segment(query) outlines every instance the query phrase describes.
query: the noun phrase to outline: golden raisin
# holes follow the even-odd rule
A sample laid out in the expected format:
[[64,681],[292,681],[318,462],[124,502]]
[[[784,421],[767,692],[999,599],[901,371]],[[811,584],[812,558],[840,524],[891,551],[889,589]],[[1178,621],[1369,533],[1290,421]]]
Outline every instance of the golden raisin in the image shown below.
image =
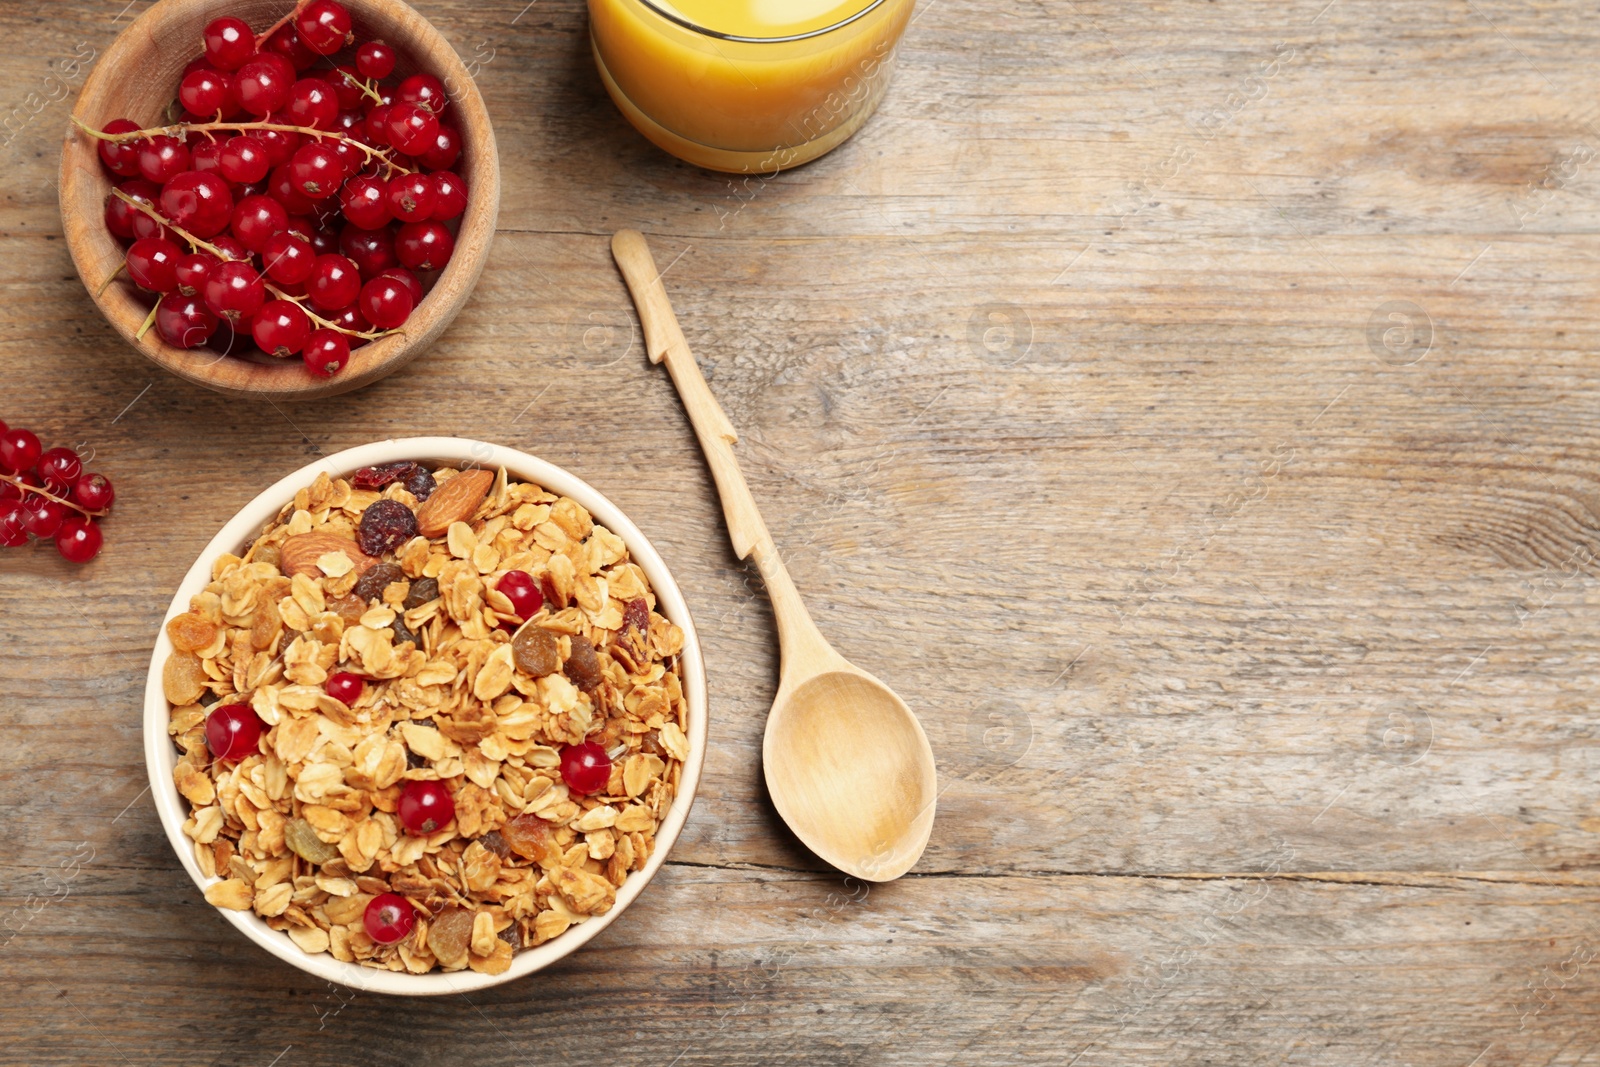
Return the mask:
[[168,659],[163,669],[163,688],[166,699],[176,707],[196,703],[204,691],[204,685],[208,678],[198,657],[191,652],[175,651]]
[[515,665],[519,671],[534,677],[541,677],[554,673],[560,666],[558,645],[555,636],[540,626],[524,626],[517,632],[512,642]]
[[603,678],[603,672],[594,648],[588,638],[582,635],[574,635],[570,638],[571,652],[563,668],[565,674],[578,688],[588,691],[597,687]]
[[175,648],[183,652],[196,652],[209,646],[215,638],[218,631],[217,625],[205,616],[195,612],[187,612],[173,618],[167,625],[167,632]]
[[523,858],[543,862],[554,850],[559,860],[553,835],[555,825],[531,813],[523,813],[502,826],[499,832],[508,848]]
[[363,614],[368,610],[368,604],[364,599],[352,593],[342,597],[326,599],[326,608],[340,616],[348,627],[358,623]]
[[446,908],[433,919],[428,930],[427,943],[435,958],[444,966],[466,962],[475,915],[472,910],[454,906]]

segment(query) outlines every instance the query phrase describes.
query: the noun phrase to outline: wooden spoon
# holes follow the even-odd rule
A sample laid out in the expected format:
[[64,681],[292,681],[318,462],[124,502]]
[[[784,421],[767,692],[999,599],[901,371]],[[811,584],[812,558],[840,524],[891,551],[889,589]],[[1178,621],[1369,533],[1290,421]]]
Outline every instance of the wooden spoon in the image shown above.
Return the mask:
[[765,583],[778,625],[782,657],[780,683],[764,734],[763,759],[766,782],[776,808],[791,829],[819,858],[852,875],[872,881],[890,881],[908,871],[924,850],[934,821],[936,771],[932,751],[918,720],[894,691],[835,652],[814,624],[781,560],[731,449],[738,436],[702,376],[676,320],[645,239],[638,231],[622,230],[613,237],[612,252],[636,304],[651,362],[665,362],[712,471],[737,557],[753,559]]

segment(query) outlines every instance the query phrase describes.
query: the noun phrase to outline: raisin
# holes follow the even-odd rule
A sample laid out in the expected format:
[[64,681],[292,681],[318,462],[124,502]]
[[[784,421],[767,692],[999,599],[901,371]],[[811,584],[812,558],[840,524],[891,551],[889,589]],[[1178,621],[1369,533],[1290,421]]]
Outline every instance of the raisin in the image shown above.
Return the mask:
[[624,633],[630,626],[639,630],[641,634],[648,635],[649,629],[650,611],[645,598],[636,598],[628,603],[623,614],[623,629]]
[[533,677],[541,677],[554,673],[560,666],[558,645],[555,636],[541,627],[533,625],[521,628],[513,639],[513,654],[517,669]]
[[418,534],[416,515],[404,504],[394,500],[380,499],[367,507],[362,515],[357,533],[359,546],[363,552],[370,556],[378,556],[398,548]]
[[259,544],[255,548],[251,558],[253,562],[269,563],[275,568],[279,568],[281,556],[279,546],[272,544]]
[[439,913],[429,926],[427,942],[429,948],[440,963],[447,966],[466,961],[475,916],[472,910],[451,905]]
[[412,582],[403,606],[408,610],[421,606],[439,597],[440,593],[437,579],[425,577]]
[[393,634],[393,645],[397,648],[405,642],[410,642],[418,648],[422,648],[422,642],[404,623],[402,617],[396,616],[390,627]]
[[413,473],[419,467],[415,462],[401,461],[362,468],[356,471],[351,478],[351,485],[356,488],[372,490],[381,489],[394,482],[404,479]]
[[510,852],[510,848],[504,836],[496,829],[478,838],[479,843],[502,859],[508,858]]
[[504,941],[512,947],[513,954],[523,948],[520,927],[514,923],[497,935],[500,940]]
[[175,648],[184,652],[196,652],[209,646],[216,637],[218,630],[217,625],[208,618],[195,612],[187,612],[172,619],[167,625],[167,632]]
[[419,501],[424,501],[431,495],[437,486],[433,475],[426,469],[419,466],[406,477],[404,483],[406,489]]
[[428,761],[423,757],[406,748],[407,765],[407,769],[416,769],[424,767],[428,765]]
[[319,864],[329,862],[340,854],[335,846],[321,840],[309,822],[302,818],[292,818],[284,826],[284,839],[289,849],[308,862]]
[[580,635],[573,635],[570,640],[571,644],[571,653],[563,668],[564,672],[569,679],[582,690],[589,691],[598,686],[603,677],[603,672],[592,644],[587,637]]
[[525,813],[506,823],[499,831],[510,850],[523,858],[538,861],[547,856],[556,848],[553,836],[554,824],[531,813]]
[[365,602],[381,597],[388,584],[406,579],[404,573],[398,565],[386,562],[380,562],[369,569],[354,586],[352,593]]
[[253,614],[251,625],[251,645],[255,650],[267,649],[282,631],[281,613],[276,603],[268,596],[259,602]]
[[348,594],[341,597],[326,599],[326,609],[333,612],[342,618],[347,626],[355,626],[368,609],[368,602],[353,594]]

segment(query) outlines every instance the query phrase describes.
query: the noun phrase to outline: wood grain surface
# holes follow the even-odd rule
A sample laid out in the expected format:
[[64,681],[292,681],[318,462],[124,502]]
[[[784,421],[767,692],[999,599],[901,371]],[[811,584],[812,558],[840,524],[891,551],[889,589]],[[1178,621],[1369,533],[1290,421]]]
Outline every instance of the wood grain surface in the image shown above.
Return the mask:
[[[499,230],[476,295],[429,354],[361,393],[309,403],[232,402],[155,370],[98,317],[64,250],[53,182],[72,95],[141,0],[0,4],[1,417],[89,451],[119,489],[105,553],[82,569],[31,549],[0,554],[1,1062],[23,1064],[1175,1064],[1489,1067],[1600,1063],[1600,739],[1594,692],[1600,673],[1600,390],[1593,377],[1600,261],[1600,29],[1585,5],[1494,0],[986,4],[930,0],[915,17],[882,111],[843,149],[792,174],[731,182],[663,157],[620,119],[593,72],[578,0],[418,0],[477,74],[505,164]],[[386,436],[436,433],[497,439],[568,467],[622,505],[661,550],[697,614],[712,684],[712,743],[696,808],[671,860],[632,911],[559,968],[479,996],[410,1003],[329,989],[257,951],[207,907],[170,852],[144,790],[139,707],[153,634],[174,586],[214,530],[266,483],[317,455]],[[780,827],[760,786],[759,740],[777,679],[776,635],[755,574],[732,557],[699,449],[664,372],[649,365],[606,242],[622,226],[648,234],[689,342],[740,435],[740,461],[798,586],[838,651],[883,678],[922,715],[941,767],[939,818],[917,869],[869,892],[828,872]]]

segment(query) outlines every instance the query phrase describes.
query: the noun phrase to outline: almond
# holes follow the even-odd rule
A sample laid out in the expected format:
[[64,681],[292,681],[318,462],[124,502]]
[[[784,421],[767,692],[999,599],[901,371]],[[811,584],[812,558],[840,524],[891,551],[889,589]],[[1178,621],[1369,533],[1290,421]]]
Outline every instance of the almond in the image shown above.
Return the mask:
[[475,469],[461,472],[441,483],[419,508],[416,514],[419,531],[424,537],[433,538],[443,535],[453,522],[467,522],[485,499],[496,477],[489,470]]
[[363,553],[356,542],[330,533],[311,532],[290,537],[283,542],[280,551],[279,565],[283,574],[290,577],[303,573],[314,578],[322,575],[318,565],[319,559],[329,553],[342,552],[350,559],[357,574],[363,574],[379,560]]

